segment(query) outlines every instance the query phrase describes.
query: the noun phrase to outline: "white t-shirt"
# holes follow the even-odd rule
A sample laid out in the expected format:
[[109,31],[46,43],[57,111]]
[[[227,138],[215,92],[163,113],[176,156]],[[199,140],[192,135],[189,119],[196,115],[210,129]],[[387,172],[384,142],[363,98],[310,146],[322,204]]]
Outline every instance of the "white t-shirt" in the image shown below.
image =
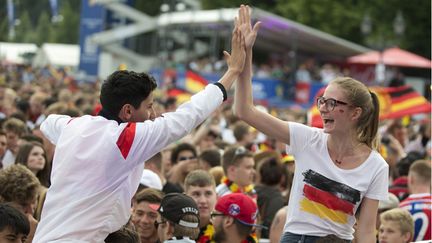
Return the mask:
[[203,91],[191,97],[191,101],[180,106],[176,112],[170,112],[152,121],[147,121],[139,123],[118,123],[100,116],[84,116],[77,118],[61,115],[51,115],[41,124],[41,130],[44,134],[56,147],[53,163],[51,179],[51,185],[48,191],[34,240],[35,243],[58,242],[103,242],[108,234],[117,230],[127,222],[130,216],[131,199],[139,185],[144,166],[144,162],[168,145],[184,136],[211,114],[223,101],[222,91],[215,85],[208,85]]
[[376,151],[372,151],[366,161],[356,168],[347,170],[337,167],[332,161],[328,152],[327,143],[328,135],[321,129],[309,127],[298,123],[289,122],[290,136],[290,146],[287,146],[287,152],[295,157],[296,167],[288,207],[287,220],[283,232],[316,236],[325,236],[329,234],[334,234],[340,238],[352,241],[354,231],[353,226],[355,222],[354,215],[359,205],[364,197],[377,200],[384,200],[388,198],[388,166],[386,162]]

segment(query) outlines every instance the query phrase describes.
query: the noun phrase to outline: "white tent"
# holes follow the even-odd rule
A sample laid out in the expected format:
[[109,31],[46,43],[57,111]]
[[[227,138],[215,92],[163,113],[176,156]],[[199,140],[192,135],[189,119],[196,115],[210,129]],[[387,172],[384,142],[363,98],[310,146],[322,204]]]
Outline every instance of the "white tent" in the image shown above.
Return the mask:
[[48,65],[59,66],[63,66],[78,67],[80,54],[80,49],[79,45],[63,44],[44,43],[38,51],[35,56],[33,62],[33,66],[42,67]]
[[22,56],[27,53],[36,53],[36,52],[38,48],[36,44],[26,43],[12,43],[0,42],[0,60],[3,62],[17,64],[24,64],[26,59]]

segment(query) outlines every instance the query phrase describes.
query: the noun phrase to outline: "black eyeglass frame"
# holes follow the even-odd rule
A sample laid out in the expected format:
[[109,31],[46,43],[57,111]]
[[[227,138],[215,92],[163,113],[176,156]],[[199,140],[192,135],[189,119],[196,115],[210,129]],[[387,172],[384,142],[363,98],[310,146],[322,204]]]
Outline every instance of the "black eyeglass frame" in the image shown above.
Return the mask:
[[155,228],[157,229],[160,224],[163,224],[169,221],[164,220],[164,221],[157,222],[159,221],[155,220],[154,223]]
[[337,100],[333,98],[329,98],[327,99],[322,96],[318,97],[316,100],[317,109],[318,108],[319,110],[321,105],[325,105],[325,106],[329,111],[333,111],[336,106],[341,105],[351,106],[351,105],[345,102],[338,100]]

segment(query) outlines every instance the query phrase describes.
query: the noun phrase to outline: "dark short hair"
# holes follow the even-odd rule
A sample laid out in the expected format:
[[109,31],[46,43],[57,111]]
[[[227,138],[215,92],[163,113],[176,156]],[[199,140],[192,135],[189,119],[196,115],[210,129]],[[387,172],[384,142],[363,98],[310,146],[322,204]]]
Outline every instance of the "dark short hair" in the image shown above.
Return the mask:
[[231,166],[236,166],[240,163],[237,162],[246,157],[254,158],[253,157],[253,153],[245,148],[241,146],[233,146],[226,149],[225,149],[224,153],[222,157],[222,166],[225,174],[227,174],[228,168]]
[[109,243],[139,243],[141,242],[139,236],[138,232],[137,232],[129,227],[125,226],[122,227],[122,228],[117,231],[110,233],[106,238],[104,242]]
[[110,115],[117,117],[121,109],[125,104],[129,104],[137,109],[140,105],[150,94],[157,86],[155,79],[151,76],[145,73],[138,73],[131,71],[124,70],[120,71],[116,71],[109,76],[102,86],[100,97],[100,101],[104,110],[110,113]]
[[28,235],[30,231],[30,225],[28,220],[26,216],[21,212],[13,207],[8,203],[0,203],[0,232],[8,228],[13,232],[16,234],[19,234]]
[[275,158],[268,158],[260,164],[259,172],[261,180],[261,182],[265,185],[270,185],[268,186],[276,185],[280,183],[282,178],[284,169],[283,168],[280,162]]
[[200,159],[205,161],[209,163],[210,167],[220,166],[221,164],[221,156],[220,152],[216,149],[211,149],[201,152],[201,154],[199,156]]
[[171,156],[171,162],[173,165],[177,163],[178,155],[179,157],[180,152],[185,151],[191,151],[195,157],[197,154],[195,146],[192,145],[188,143],[180,143],[182,144],[178,144],[172,151]]

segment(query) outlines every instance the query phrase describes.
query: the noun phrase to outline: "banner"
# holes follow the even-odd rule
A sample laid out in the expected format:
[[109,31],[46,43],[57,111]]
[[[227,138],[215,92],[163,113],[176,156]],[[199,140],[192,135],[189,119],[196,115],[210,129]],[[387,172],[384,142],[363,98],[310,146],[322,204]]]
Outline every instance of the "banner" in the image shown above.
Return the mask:
[[[399,87],[371,87],[370,90],[376,94],[378,98],[380,106],[380,120],[398,118],[408,115],[423,113],[431,113],[431,103],[426,100],[426,98],[421,95],[410,86],[401,86]],[[309,110],[308,115],[308,124],[315,127],[322,127],[323,125],[318,109],[315,102]],[[325,86],[317,94],[315,98],[322,95],[324,92]]]
[[79,73],[83,76],[84,80],[94,82],[96,81],[98,75],[99,61],[100,49],[98,45],[94,43],[90,40],[91,35],[100,32],[104,29],[105,18],[105,14],[106,10],[99,5],[94,3],[94,1],[82,0],[81,8],[80,33],[80,54]]

